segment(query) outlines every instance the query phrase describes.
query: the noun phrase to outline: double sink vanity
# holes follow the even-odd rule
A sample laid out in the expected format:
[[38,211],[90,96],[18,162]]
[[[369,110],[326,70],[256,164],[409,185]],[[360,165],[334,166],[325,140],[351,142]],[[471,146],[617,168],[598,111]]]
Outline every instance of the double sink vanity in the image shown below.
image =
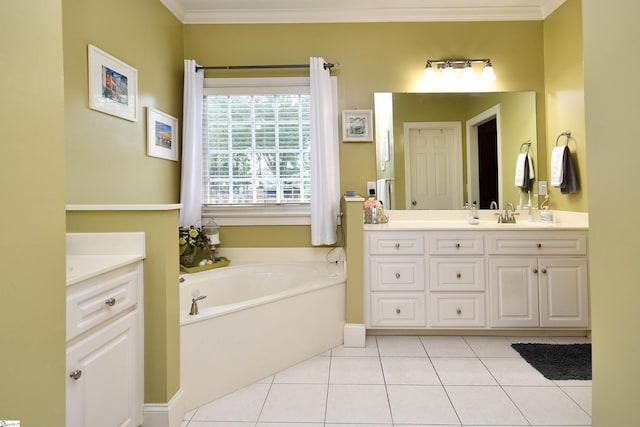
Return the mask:
[[516,223],[498,223],[496,210],[480,210],[480,224],[467,224],[467,211],[388,211],[389,223],[364,225],[364,322],[367,329],[439,330],[460,329],[498,330],[502,329],[567,330],[589,330],[588,249],[587,245],[588,215],[583,213],[555,212],[554,223],[540,222],[539,211],[534,211],[532,221],[528,221],[527,211],[520,211]]

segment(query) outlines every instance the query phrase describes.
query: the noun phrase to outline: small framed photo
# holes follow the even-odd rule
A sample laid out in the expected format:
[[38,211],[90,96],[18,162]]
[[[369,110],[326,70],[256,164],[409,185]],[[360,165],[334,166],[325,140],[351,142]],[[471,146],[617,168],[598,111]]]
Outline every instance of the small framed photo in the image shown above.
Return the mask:
[[137,70],[107,53],[92,45],[88,45],[88,70],[89,92],[89,108],[132,121],[138,121],[137,105],[138,101]]
[[342,118],[343,132],[343,141],[352,142],[365,142],[373,140],[372,127],[372,110],[343,110]]
[[177,147],[178,143],[178,119],[155,109],[147,106],[147,154],[153,157],[157,157],[169,160],[178,161]]

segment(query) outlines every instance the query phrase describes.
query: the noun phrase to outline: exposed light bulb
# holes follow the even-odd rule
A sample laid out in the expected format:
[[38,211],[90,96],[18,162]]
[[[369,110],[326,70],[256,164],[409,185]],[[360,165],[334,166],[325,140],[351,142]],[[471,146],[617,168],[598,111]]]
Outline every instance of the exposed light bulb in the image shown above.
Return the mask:
[[467,61],[465,67],[463,71],[463,79],[468,82],[470,82],[474,80],[475,79],[475,75],[472,67],[470,61]]
[[424,70],[424,78],[427,80],[431,80],[435,79],[435,72],[432,66],[431,62],[427,62],[426,66]]
[[444,81],[448,82],[452,82],[455,79],[454,70],[450,62],[447,61],[447,62],[443,71],[443,77]]

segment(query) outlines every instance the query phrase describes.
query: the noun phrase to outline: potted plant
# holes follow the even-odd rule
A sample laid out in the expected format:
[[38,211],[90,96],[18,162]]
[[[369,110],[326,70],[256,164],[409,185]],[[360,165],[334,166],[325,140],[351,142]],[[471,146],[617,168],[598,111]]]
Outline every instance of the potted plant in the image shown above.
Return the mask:
[[201,228],[193,226],[187,227],[179,227],[179,242],[180,264],[185,267],[191,267],[199,265],[203,260],[207,261],[212,259],[207,235],[203,233]]

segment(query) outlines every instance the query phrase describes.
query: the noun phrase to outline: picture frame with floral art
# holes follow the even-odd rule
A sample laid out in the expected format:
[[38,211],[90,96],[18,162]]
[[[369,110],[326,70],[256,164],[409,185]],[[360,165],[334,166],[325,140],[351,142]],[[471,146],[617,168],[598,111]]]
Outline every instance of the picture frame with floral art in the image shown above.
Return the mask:
[[369,142],[373,140],[372,110],[343,110],[342,115],[342,125],[343,131],[342,140],[346,142]]
[[178,152],[177,148],[178,142],[178,119],[153,108],[147,106],[147,153],[149,156],[161,158],[174,161],[178,161]]
[[137,70],[93,45],[89,44],[88,51],[89,108],[135,122],[138,118],[138,95]]

